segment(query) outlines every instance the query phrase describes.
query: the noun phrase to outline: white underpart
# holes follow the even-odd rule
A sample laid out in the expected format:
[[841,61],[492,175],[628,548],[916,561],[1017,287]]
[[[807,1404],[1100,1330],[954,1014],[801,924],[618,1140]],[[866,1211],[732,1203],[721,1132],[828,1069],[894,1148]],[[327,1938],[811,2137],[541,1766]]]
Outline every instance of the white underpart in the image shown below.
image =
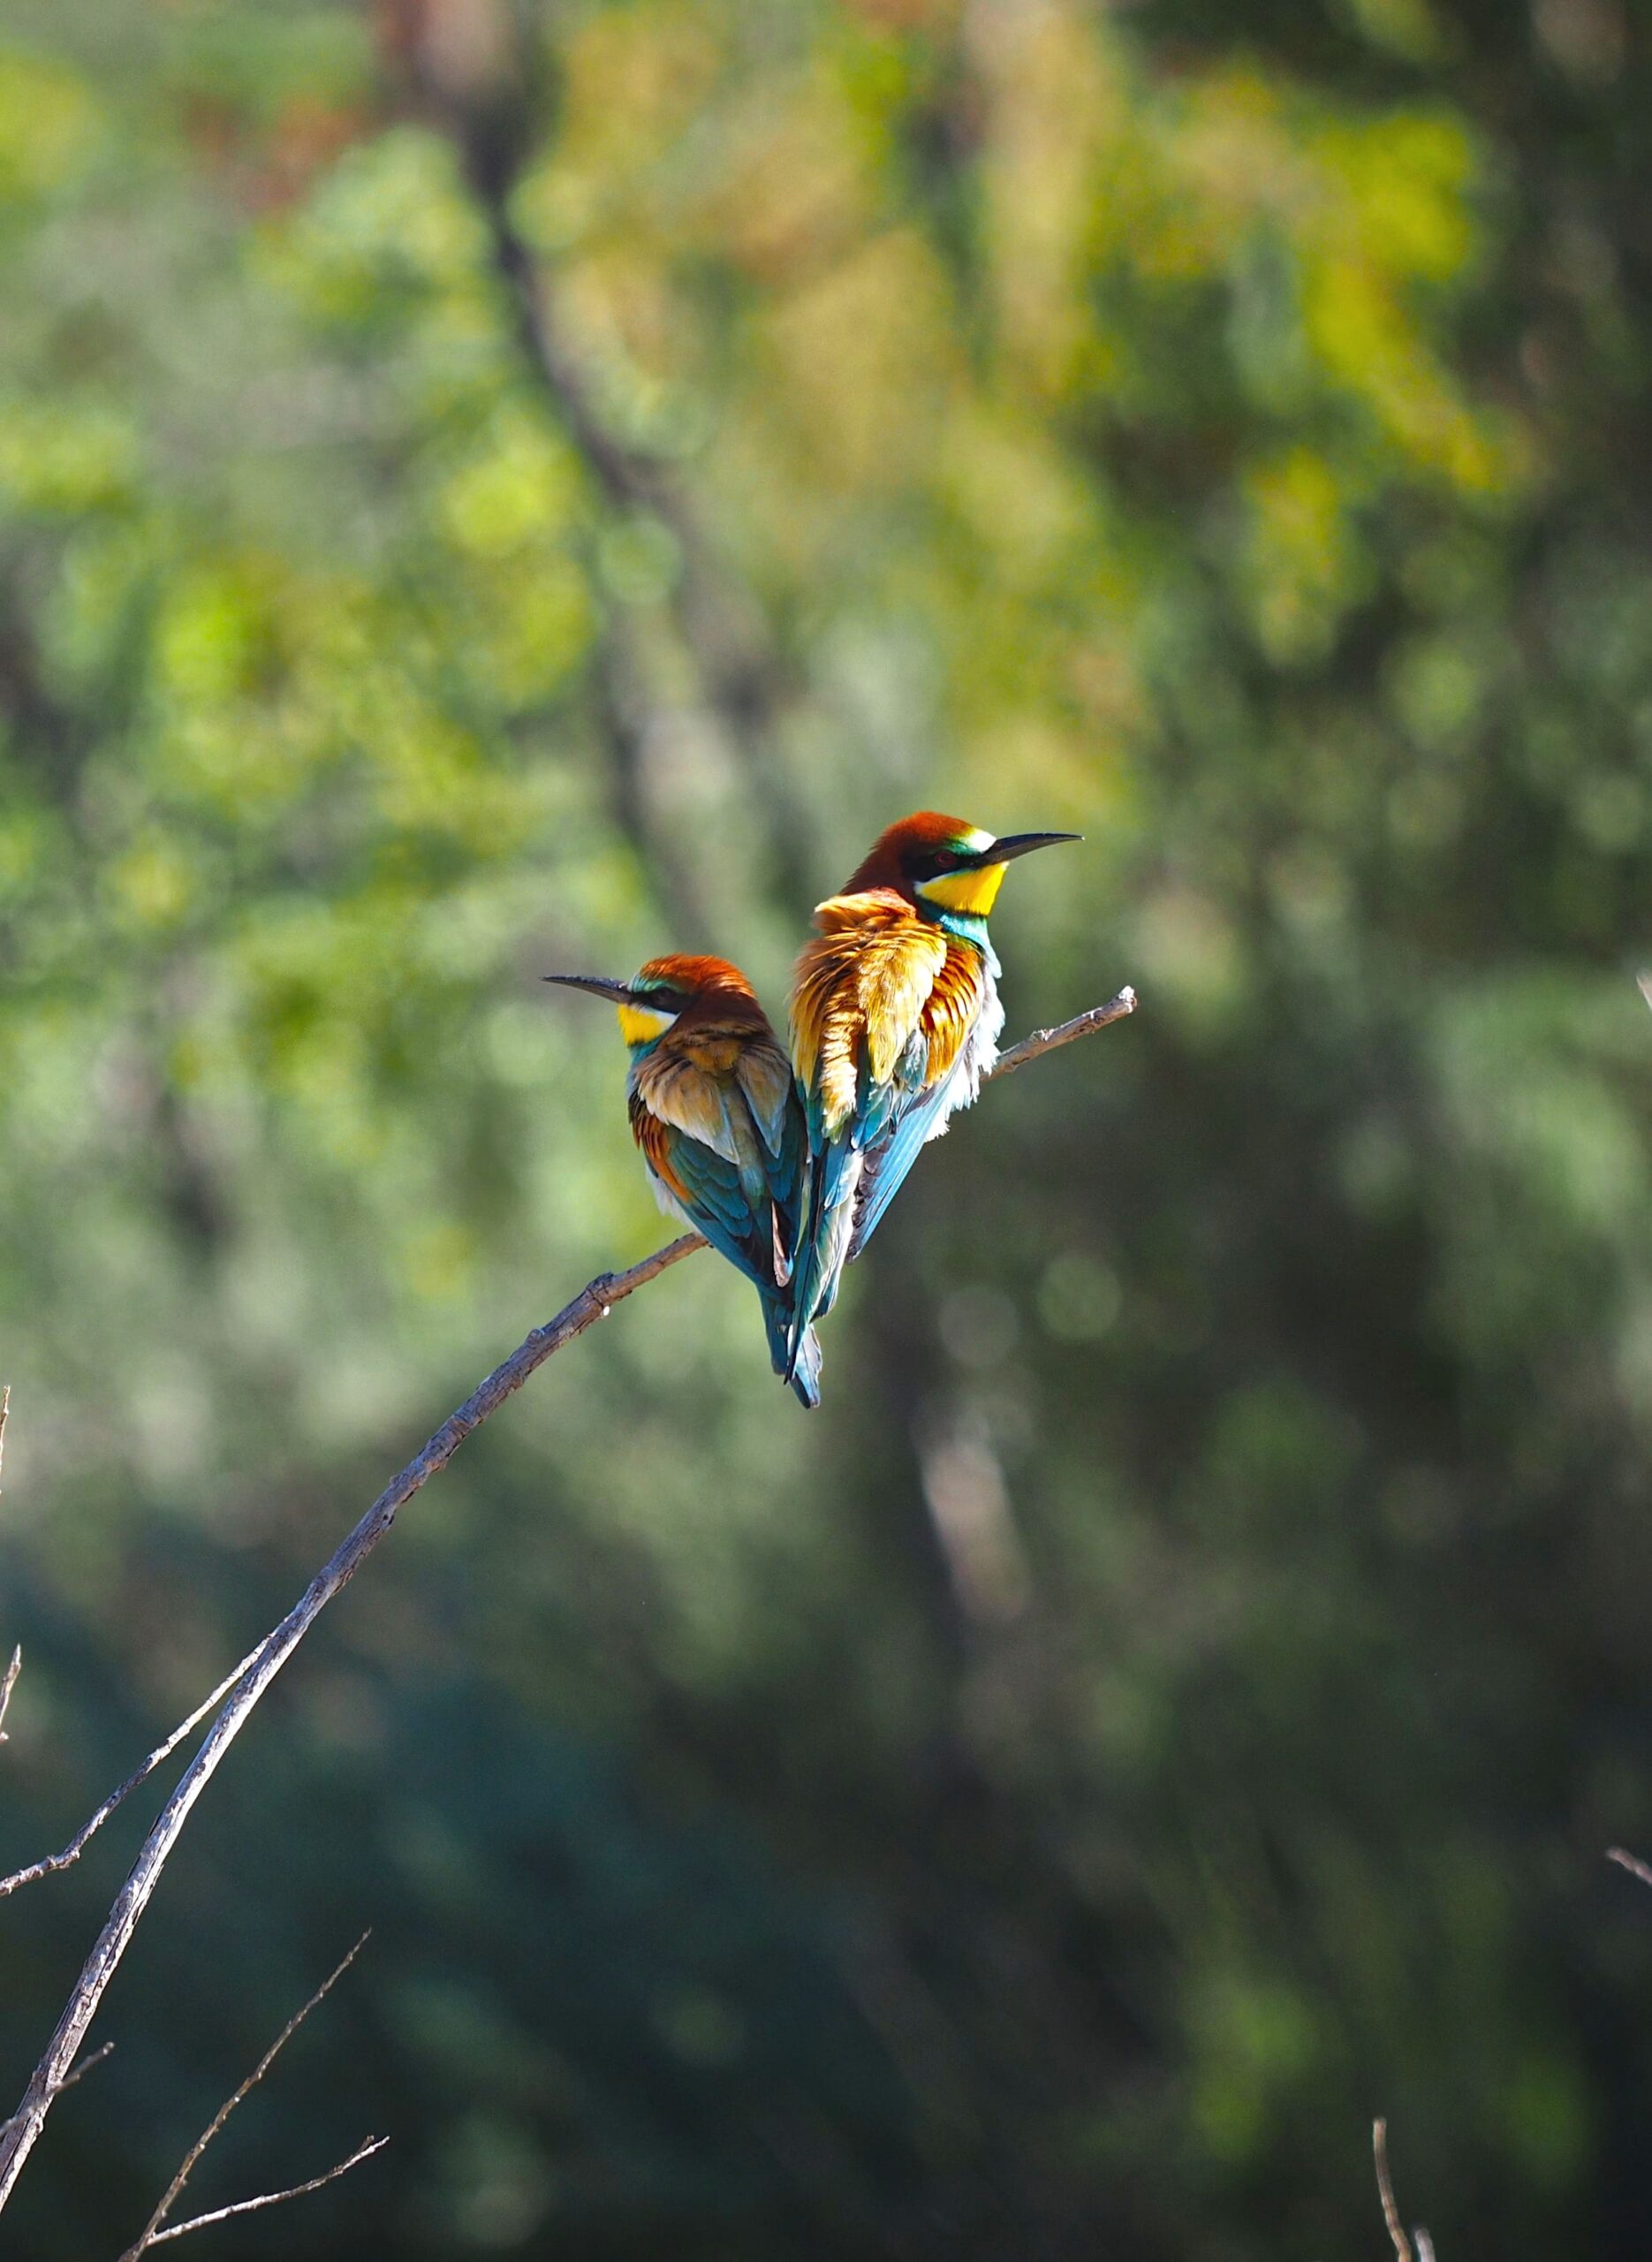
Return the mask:
[[652,1169],[644,1167],[658,1208],[662,1213],[680,1222],[691,1231],[698,1232],[701,1229],[684,1209],[677,1197]]

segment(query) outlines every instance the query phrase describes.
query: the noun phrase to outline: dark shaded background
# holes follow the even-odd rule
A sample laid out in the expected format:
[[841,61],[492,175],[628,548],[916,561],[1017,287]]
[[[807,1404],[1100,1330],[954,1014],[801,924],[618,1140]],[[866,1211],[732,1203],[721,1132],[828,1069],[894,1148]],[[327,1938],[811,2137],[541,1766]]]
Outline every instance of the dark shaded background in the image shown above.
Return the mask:
[[[392,2150],[326,2196],[212,2236],[226,2255],[1078,2258],[1316,2262],[1386,2251],[1368,2164],[1370,2118],[1388,2113],[1402,2198],[1444,2258],[1643,2255],[1652,2236],[1652,1897],[1602,1862],[1609,1842],[1652,1847],[1646,1473],[1652,1414],[1652,1026],[1634,990],[1652,863],[1652,59],[1628,0],[836,0],[836,4],[9,0],[0,34],[0,1373],[14,1388],[0,1545],[0,1641],[27,1654],[0,1764],[0,1867],[50,1847],[279,1613],[381,1484],[486,1368],[591,1276],[661,1238],[625,1132],[609,1017],[535,983],[552,965],[622,973],[663,946],[730,950],[777,1004],[804,916],[893,814],[933,802],[989,826],[1081,828],[1087,846],[1012,873],[997,922],[1012,1035],[1137,983],[1140,1015],[993,1091],[923,1163],[830,1326],[825,1410],[807,1421],[773,1385],[746,1287],[696,1259],[557,1361],[460,1456],[314,1636],[206,1799],[99,2022],[116,2053],[58,2107],[8,2217],[9,2251],[44,2261],[117,2252],[208,2112],[364,1924],[374,1944],[201,2172],[199,2205],[313,2173],[372,2127]],[[132,1811],[84,1862],[0,1909],[0,2096],[19,2090],[140,1828]]]

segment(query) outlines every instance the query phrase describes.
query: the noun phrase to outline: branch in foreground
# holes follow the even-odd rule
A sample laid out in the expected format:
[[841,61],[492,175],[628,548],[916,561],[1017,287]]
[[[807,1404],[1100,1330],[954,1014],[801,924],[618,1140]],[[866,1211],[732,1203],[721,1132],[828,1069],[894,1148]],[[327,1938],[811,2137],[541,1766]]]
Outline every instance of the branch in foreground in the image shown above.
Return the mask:
[[[18,1643],[0,1686],[0,1745],[7,1739],[7,1705],[11,1703],[11,1691],[18,1684],[18,1674],[23,1671],[23,1643]],[[0,1390],[0,1471],[7,1460],[7,1415],[11,1409],[11,1384]]]
[[[485,1379],[389,1484],[317,1574],[294,1606],[254,1654],[148,1835],[85,1964],[15,2114],[0,2131],[0,2209],[4,2207],[19,2175],[195,1803],[263,1696],[324,1608],[338,1594],[390,1530],[399,1508],[448,1462],[463,1441],[525,1383],[538,1367],[661,1272],[708,1246],[702,1237],[690,1232],[620,1273],[600,1275],[549,1322],[534,1332]],[[1054,1029],[1036,1031],[1000,1058],[991,1074],[1001,1076],[1133,1013],[1138,1000],[1128,987],[1104,1005]]]
[[1394,2248],[1397,2262],[1413,2262],[1412,2249],[1399,2215],[1387,2159],[1386,2119],[1379,2118],[1374,2122],[1372,2138],[1375,2175],[1385,2225]]
[[148,2242],[150,2247],[230,2219],[307,2196],[337,2180],[389,2145],[388,2137],[366,2139],[354,2152],[322,2173],[301,2183],[271,2193],[262,2194],[202,2213],[156,2232]]
[[1372,2137],[1375,2175],[1385,2226],[1394,2248],[1396,2262],[1435,2262],[1434,2248],[1428,2233],[1420,2226],[1409,2238],[1400,2218],[1387,2159],[1387,2122],[1380,2117],[1374,2122]]
[[[185,1720],[178,1725],[101,1804],[59,1852],[42,1858],[0,1880],[0,1900],[42,1877],[68,1867],[78,1859],[91,1839],[125,1799],[145,1781],[198,1724],[230,1693],[260,1654],[256,1649],[248,1653]],[[20,1649],[17,1651],[0,1691],[0,1721],[21,1663]]]
[[[87,2074],[111,2054],[115,2046],[113,2041],[107,2041],[77,2063],[61,2085],[64,2091],[74,2086]],[[0,2135],[4,2133],[11,2124],[10,2120],[0,2124]]]
[[1621,1867],[1643,1883],[1652,1886],[1652,1866],[1623,1848],[1615,1847],[1607,1850],[1606,1858]]
[[368,2137],[348,2158],[314,2178],[280,2192],[261,2195],[163,2228],[166,2220],[202,2155],[246,2096],[258,2085],[289,2040],[351,1966],[369,1937],[365,1932],[322,1985],[288,2022],[257,2065],[220,2107],[185,2157],[137,2241],[124,2252],[119,2262],[136,2262],[151,2246],[234,2215],[250,2212],[303,2196],[339,2177],[386,2144],[390,2139]]

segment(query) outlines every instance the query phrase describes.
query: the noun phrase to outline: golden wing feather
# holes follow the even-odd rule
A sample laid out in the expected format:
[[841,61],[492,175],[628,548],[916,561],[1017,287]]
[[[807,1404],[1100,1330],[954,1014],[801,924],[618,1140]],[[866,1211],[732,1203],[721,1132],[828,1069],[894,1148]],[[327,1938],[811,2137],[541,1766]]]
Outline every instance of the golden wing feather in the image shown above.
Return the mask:
[[888,1082],[920,1021],[948,954],[945,936],[917,920],[898,897],[881,891],[829,899],[817,907],[816,921],[822,931],[800,954],[792,1011],[795,1060],[800,1082],[817,1097],[826,1135],[832,1138],[856,1111],[862,1058],[874,1082]]
[[946,950],[944,960],[925,1000],[920,1025],[928,1051],[925,1084],[931,1089],[951,1072],[981,1013],[988,993],[988,978],[981,953],[953,942]]
[[665,1125],[672,1126],[737,1165],[741,1159],[719,1078],[663,1046],[644,1059],[634,1079],[637,1096],[648,1113]]

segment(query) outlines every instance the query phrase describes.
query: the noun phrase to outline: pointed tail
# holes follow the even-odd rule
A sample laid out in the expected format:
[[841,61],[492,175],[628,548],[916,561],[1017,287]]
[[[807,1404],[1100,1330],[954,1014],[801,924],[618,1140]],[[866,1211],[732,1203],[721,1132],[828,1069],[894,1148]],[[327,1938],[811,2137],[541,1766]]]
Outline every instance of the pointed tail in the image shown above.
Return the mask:
[[790,1360],[785,1372],[791,1380],[802,1360],[804,1341],[814,1322],[831,1310],[851,1239],[862,1158],[858,1149],[827,1148],[812,1159],[792,1282]]
[[810,1409],[817,1408],[820,1402],[821,1347],[815,1332],[812,1325],[805,1330],[798,1346],[789,1379],[790,1386],[802,1405]]
[[805,1330],[793,1353],[792,1340],[792,1318],[791,1295],[784,1291],[760,1291],[773,1371],[786,1380],[801,1404],[813,1410],[820,1402],[821,1349],[813,1327]]

